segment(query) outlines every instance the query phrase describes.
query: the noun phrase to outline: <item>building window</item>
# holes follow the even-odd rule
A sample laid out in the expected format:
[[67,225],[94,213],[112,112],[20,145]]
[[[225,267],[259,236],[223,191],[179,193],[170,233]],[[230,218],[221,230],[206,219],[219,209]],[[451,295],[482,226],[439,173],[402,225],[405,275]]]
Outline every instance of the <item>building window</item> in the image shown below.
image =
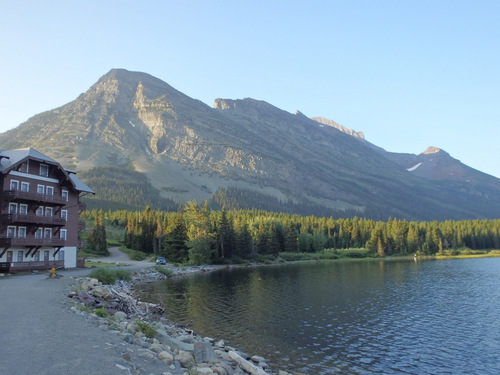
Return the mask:
[[14,226],[8,226],[7,231],[7,237],[10,238],[15,238],[16,236],[16,227]]
[[40,252],[38,251],[36,251],[33,258],[34,258],[34,261],[40,261]]
[[53,207],[45,207],[45,216],[48,217],[52,217],[53,215]]
[[24,252],[22,251],[18,251],[17,254],[18,255],[17,260],[19,262],[23,262],[24,258]]
[[19,181],[15,180],[11,180],[10,183],[10,190],[15,190],[15,191],[19,190]]
[[61,210],[61,218],[65,219],[67,222],[68,216],[68,210]]
[[40,164],[40,176],[48,177],[49,175],[49,166],[45,164]]
[[44,228],[44,238],[47,239],[51,239],[52,237],[52,229],[50,228]]
[[25,192],[29,192],[29,183],[27,182],[21,182],[21,191]]
[[46,186],[46,194],[49,195],[53,196],[54,194],[54,187],[50,186]]
[[67,240],[67,229],[61,229],[60,234],[60,239],[65,240]]
[[37,187],[37,194],[39,194],[44,195],[45,193],[45,185],[42,185],[38,184]]
[[18,170],[19,172],[28,173],[28,161],[24,161],[26,162],[21,163],[19,167],[18,166]]
[[19,227],[18,230],[18,238],[26,238],[27,230],[27,228],[25,227]]
[[62,197],[66,199],[66,201],[68,201],[69,195],[69,194],[68,190],[62,190],[61,195]]
[[43,237],[43,229],[41,228],[37,228],[37,229],[35,233],[35,239],[42,239]]
[[60,250],[58,253],[58,260],[64,260],[65,258],[65,252],[64,250]]
[[44,208],[45,207],[41,206],[37,208],[35,214],[36,212],[36,216],[44,216]]
[[19,207],[19,213],[25,215],[28,213],[28,205],[26,204],[20,204]]
[[16,214],[17,212],[17,207],[18,207],[16,203],[9,203],[9,214]]

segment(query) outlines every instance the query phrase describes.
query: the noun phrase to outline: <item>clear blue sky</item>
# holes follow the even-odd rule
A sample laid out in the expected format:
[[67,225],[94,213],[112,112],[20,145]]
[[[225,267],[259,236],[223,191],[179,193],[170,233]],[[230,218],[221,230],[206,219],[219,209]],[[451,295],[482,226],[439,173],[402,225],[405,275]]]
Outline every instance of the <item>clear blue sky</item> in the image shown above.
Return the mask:
[[322,116],[364,133],[367,140],[389,151],[419,154],[429,146],[440,147],[466,164],[500,178],[500,1],[423,0],[265,1],[166,1],[124,1],[3,1],[0,13],[0,133],[15,127],[36,114],[71,102],[113,67],[145,72],[163,80],[182,92],[211,106],[217,97],[236,99],[249,97],[267,102],[292,113],[298,110],[308,116]]

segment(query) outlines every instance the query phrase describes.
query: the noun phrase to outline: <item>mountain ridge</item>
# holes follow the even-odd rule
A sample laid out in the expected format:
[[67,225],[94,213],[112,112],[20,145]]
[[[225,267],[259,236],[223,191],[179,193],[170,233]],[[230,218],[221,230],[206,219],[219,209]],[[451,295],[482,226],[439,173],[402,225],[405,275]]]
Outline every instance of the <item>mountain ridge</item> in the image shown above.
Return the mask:
[[[360,216],[368,212],[374,217],[393,217],[428,219],[498,217],[500,210],[500,181],[464,165],[449,156],[441,161],[472,178],[452,179],[431,173],[421,174],[425,169],[438,170],[427,158],[435,154],[401,154],[389,153],[365,140],[361,132],[355,132],[327,119],[313,120],[299,112],[292,114],[263,101],[252,99],[216,99],[212,107],[189,97],[166,83],[146,73],[128,71],[124,69],[113,69],[102,77],[84,93],[74,100],[60,107],[34,116],[16,128],[0,135],[0,148],[9,149],[31,146],[61,162],[66,167],[80,172],[109,165],[128,165],[145,176],[164,198],[180,202],[209,199],[220,189],[241,189],[273,197],[281,201],[321,207],[337,212],[341,210],[356,210]],[[420,167],[409,170],[421,161]]]

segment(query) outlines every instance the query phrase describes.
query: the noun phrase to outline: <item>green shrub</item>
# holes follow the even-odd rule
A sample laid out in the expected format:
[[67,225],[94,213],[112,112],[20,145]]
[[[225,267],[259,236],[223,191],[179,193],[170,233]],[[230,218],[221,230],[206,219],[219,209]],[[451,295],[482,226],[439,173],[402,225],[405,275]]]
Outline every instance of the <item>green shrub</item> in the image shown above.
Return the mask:
[[166,276],[171,276],[173,273],[174,272],[170,269],[164,267],[160,265],[156,265],[155,268],[158,272]]
[[129,281],[132,279],[132,275],[130,271],[119,269],[97,268],[92,271],[89,275],[89,277],[98,279],[101,283],[106,284],[111,284],[109,285],[115,284],[117,280],[124,280]]
[[255,257],[255,261],[258,263],[269,264],[274,261],[276,257],[273,255],[258,255]]
[[368,256],[368,255],[367,251],[357,250],[348,250],[343,252],[342,251],[342,255],[347,258],[364,258]]
[[127,248],[128,247],[122,246],[120,247],[120,251],[125,253],[128,254],[130,260],[142,261],[143,260],[150,256],[151,255],[144,252],[143,252]]
[[477,250],[467,249],[459,252],[460,255],[476,255],[485,254],[485,251]]
[[155,336],[156,332],[152,326],[147,322],[143,321],[137,321],[136,324],[140,332],[141,331],[146,337],[151,338],[152,338]]
[[109,316],[109,314],[106,310],[106,309],[102,307],[97,309],[93,312],[99,317],[104,318]]
[[122,269],[116,269],[115,271],[114,269],[117,279],[120,280],[128,281],[132,280],[132,274],[130,271]]

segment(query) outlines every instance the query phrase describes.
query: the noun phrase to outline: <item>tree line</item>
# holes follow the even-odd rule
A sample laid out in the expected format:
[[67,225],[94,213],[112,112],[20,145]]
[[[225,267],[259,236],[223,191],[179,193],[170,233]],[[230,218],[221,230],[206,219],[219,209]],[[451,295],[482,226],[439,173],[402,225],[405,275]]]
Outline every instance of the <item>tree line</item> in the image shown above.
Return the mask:
[[102,223],[102,216],[111,225],[124,228],[124,245],[129,248],[147,253],[164,256],[171,262],[198,264],[220,263],[250,259],[263,255],[276,256],[282,253],[314,253],[329,249],[366,249],[374,256],[415,254],[430,255],[458,249],[485,250],[490,249],[500,249],[500,220],[488,220],[436,221],[426,222],[391,219],[382,222],[364,218],[342,218],[306,216],[257,210],[212,210],[207,202],[200,206],[196,201],[190,201],[181,210],[174,212],[154,210],[149,207],[141,211],[111,211],[105,212],[93,210],[82,213],[84,217],[91,218],[98,223]]

